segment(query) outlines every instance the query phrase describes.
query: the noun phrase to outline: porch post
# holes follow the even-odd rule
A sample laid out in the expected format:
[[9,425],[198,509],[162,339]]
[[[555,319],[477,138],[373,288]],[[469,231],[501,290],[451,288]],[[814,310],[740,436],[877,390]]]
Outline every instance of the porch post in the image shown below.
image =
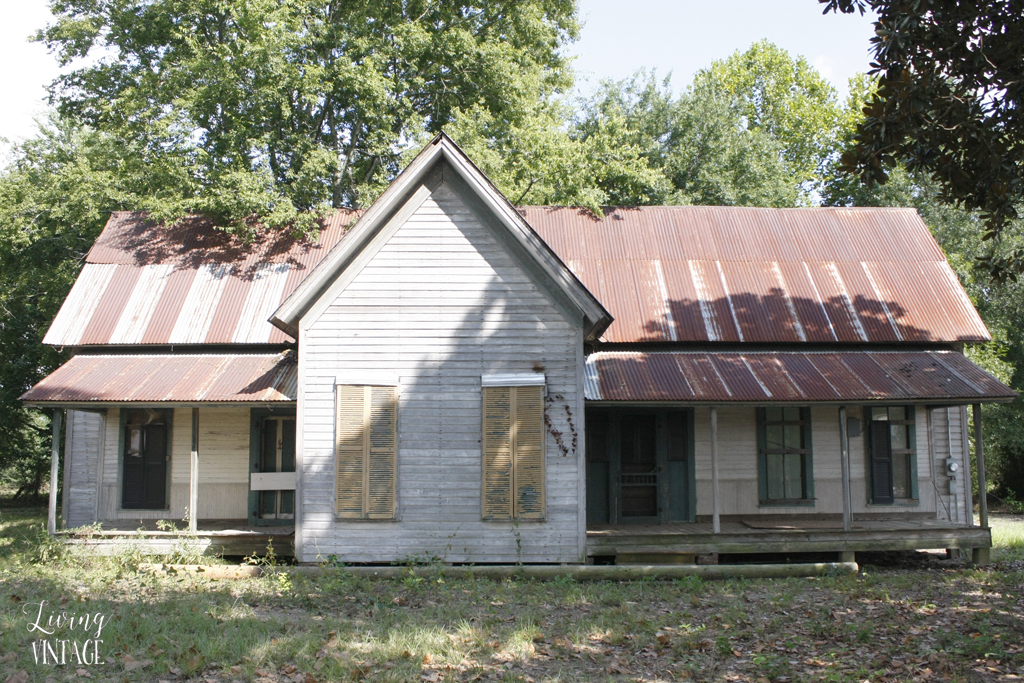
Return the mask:
[[[972,407],[974,423],[974,431],[979,493],[979,521],[982,529],[989,529],[987,503],[987,483],[985,469],[982,428],[981,403],[975,403]],[[974,548],[972,554],[973,563],[977,565],[985,565],[989,563],[989,548]]]
[[47,530],[50,535],[54,535],[56,530],[57,488],[58,488],[61,423],[63,414],[61,409],[56,408],[53,412],[52,424],[53,428],[51,458],[51,466]]
[[840,430],[840,448],[843,513],[843,525],[844,531],[850,531],[852,527],[852,517],[850,487],[849,437],[848,432],[847,411],[845,406],[839,408]]
[[719,479],[717,437],[717,411],[716,407],[710,407],[710,432],[711,450],[713,514],[713,533],[718,534],[721,532],[720,513]]
[[198,407],[192,407],[192,414],[191,446],[190,463],[190,486],[189,509],[189,518],[190,532],[194,533],[197,532],[198,501],[198,473],[199,465],[198,460],[199,438],[199,411]]

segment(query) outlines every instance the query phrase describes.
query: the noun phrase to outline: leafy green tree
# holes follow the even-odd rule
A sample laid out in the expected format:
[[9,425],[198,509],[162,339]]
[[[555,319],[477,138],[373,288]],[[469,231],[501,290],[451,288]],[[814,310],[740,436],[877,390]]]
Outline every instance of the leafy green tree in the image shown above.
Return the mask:
[[312,230],[318,215],[331,206],[366,206],[397,173],[409,142],[447,127],[464,112],[475,111],[490,119],[521,122],[540,99],[570,87],[573,76],[561,48],[579,33],[573,0],[493,0],[486,2],[434,2],[427,0],[242,0],[227,3],[214,0],[107,0],[58,0],[53,7],[57,20],[38,35],[66,65],[90,56],[98,59],[59,78],[51,92],[61,111],[138,148],[141,164],[155,164],[179,174],[174,194],[145,200],[157,218],[175,218],[194,211],[209,214],[242,231],[254,220]]
[[791,55],[785,50],[766,40],[753,43],[745,52],[737,52],[724,60],[713,62],[711,66],[697,74],[694,85],[695,91],[708,91],[726,95],[747,129],[764,133],[779,145],[779,151],[794,183],[807,193],[817,190],[819,182],[835,149],[843,113],[835,90],[804,57]]
[[43,337],[78,274],[85,255],[113,210],[135,208],[138,198],[156,191],[149,176],[134,176],[124,161],[133,154],[112,138],[57,119],[42,130],[39,136],[15,148],[13,160],[0,176],[0,473],[21,495],[36,496],[49,474],[50,425],[47,417],[22,405],[17,398],[67,358],[65,353],[42,344]]
[[[1024,0],[984,0],[980,2],[961,2],[954,0],[818,0],[829,11],[849,13],[871,11],[876,14],[875,35],[871,40],[874,59],[872,74],[879,78],[879,87],[867,103],[854,145],[843,156],[845,169],[862,177],[867,183],[886,183],[889,169],[904,166],[917,174],[929,176],[946,200],[980,212],[986,222],[986,239],[1000,238],[1005,230],[1019,230],[1019,208],[1024,197],[1024,114],[1021,104],[1024,93]],[[1024,248],[992,246],[978,257],[988,270],[1000,278],[1024,273]]]

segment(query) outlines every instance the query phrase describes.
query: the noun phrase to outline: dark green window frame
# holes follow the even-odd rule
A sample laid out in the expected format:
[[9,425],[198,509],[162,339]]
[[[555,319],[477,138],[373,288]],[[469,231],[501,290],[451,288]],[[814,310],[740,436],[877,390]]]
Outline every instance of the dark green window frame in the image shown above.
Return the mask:
[[[919,492],[916,434],[916,407],[912,405],[887,405],[883,406],[864,406],[866,428],[864,432],[867,473],[866,479],[868,503],[872,505],[917,505],[920,499]],[[906,458],[906,467],[909,479],[910,497],[897,497],[894,490],[890,499],[876,500],[874,493],[874,480],[872,443],[873,423],[881,420],[876,419],[875,411],[884,410],[888,412],[890,408],[904,409],[907,419],[901,420],[889,418],[885,420],[890,425],[900,425],[907,426],[907,449],[890,448],[894,470],[897,457]],[[895,480],[892,487],[895,489]]]
[[[758,445],[759,498],[761,506],[814,506],[814,498],[813,455],[811,429],[811,415],[809,407],[778,406],[780,407],[756,408]],[[769,497],[769,469],[771,457],[779,454],[800,456],[801,490],[801,497],[796,498],[790,497],[775,498]],[[800,430],[802,448],[768,448],[767,428],[775,426],[799,426]],[[775,411],[790,411],[799,409],[799,418],[776,414]]]

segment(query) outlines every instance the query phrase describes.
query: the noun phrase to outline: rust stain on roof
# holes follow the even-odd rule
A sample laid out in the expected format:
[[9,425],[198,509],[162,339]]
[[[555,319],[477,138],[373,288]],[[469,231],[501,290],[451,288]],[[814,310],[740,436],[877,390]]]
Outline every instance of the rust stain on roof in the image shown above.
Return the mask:
[[526,207],[520,210],[529,223],[616,318],[602,339],[612,343],[675,341],[692,342],[860,342],[878,343],[987,341],[990,337],[926,225],[913,209],[873,208],[816,208],[782,209],[727,207],[663,207],[609,208],[602,220],[577,207]]
[[343,236],[357,212],[339,211],[327,218],[316,240],[300,240],[281,230],[260,229],[249,244],[215,227],[210,222],[192,217],[172,226],[157,225],[138,212],[114,213],[86,258],[86,265],[44,339],[45,344],[68,346],[123,344],[284,343],[291,339],[267,321],[273,311]]
[[224,402],[262,403],[295,402],[297,394],[297,366],[294,351],[279,354],[246,355],[242,354],[116,355],[77,355],[23,395],[21,400],[33,403],[119,402],[149,403],[154,402],[181,402],[185,403]]
[[897,401],[921,400],[962,402],[1012,400],[1018,395],[956,351],[875,351],[735,352],[596,352],[587,358],[585,369],[585,395],[588,400],[601,401],[785,402]]

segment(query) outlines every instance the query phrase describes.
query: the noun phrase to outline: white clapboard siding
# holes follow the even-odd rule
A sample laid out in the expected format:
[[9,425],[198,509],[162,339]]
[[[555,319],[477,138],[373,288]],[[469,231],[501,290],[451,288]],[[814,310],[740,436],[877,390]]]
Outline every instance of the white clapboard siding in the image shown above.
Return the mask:
[[[503,372],[543,372],[547,379],[547,414],[553,425],[571,443],[565,408],[571,409],[579,433],[582,389],[576,370],[582,347],[581,333],[559,310],[448,185],[441,185],[380,249],[315,321],[303,321],[303,425],[299,436],[303,457],[300,552],[304,561],[332,555],[349,562],[375,562],[434,556],[452,562],[578,562],[582,560],[578,456],[563,457],[550,433],[545,435],[546,517],[544,521],[488,522],[481,521],[482,415],[481,375]],[[363,372],[399,375],[397,498],[396,521],[350,521],[335,519],[335,377]]]
[[68,410],[67,415],[65,460],[64,465],[66,471],[65,486],[64,524],[66,528],[73,528],[90,524],[96,521],[98,512],[99,480],[105,428],[103,415],[98,413]]
[[[756,423],[755,407],[718,407],[718,437],[720,513],[724,515],[781,514],[839,514],[843,513],[838,406],[815,406],[811,408],[811,433],[815,500],[814,505],[786,507],[759,507]],[[911,506],[868,506],[864,434],[850,439],[852,505],[854,513],[883,512],[890,514],[913,513],[936,514],[936,495],[930,476],[927,419],[924,406],[916,410],[919,504]],[[696,408],[695,413],[695,460],[698,515],[711,515],[713,510],[710,450],[710,412],[708,408]],[[863,419],[863,413],[859,407],[849,407],[848,417]]]

